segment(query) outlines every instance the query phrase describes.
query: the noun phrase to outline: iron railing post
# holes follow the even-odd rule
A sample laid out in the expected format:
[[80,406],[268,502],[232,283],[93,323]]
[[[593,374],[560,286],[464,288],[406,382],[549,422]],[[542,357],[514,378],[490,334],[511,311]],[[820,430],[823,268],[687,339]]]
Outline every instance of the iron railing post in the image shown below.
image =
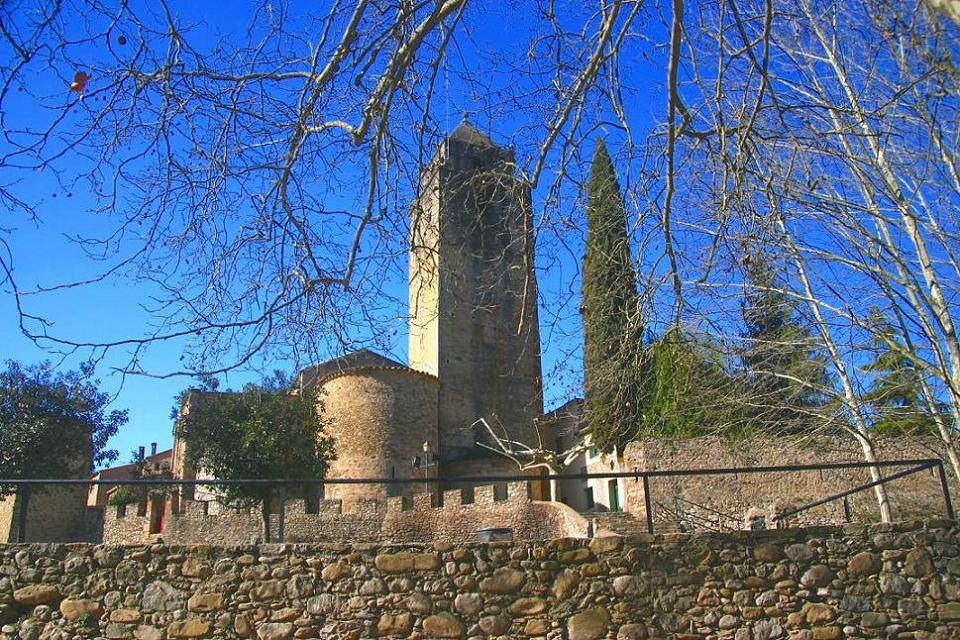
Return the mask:
[[279,502],[278,517],[278,531],[277,542],[282,543],[285,541],[285,513],[286,497],[285,486],[281,484],[278,491]]
[[642,476],[643,487],[647,530],[648,534],[652,534],[654,532],[654,528],[652,508],[652,501],[650,493],[650,486],[648,477],[645,472]]
[[17,543],[26,543],[27,522],[29,510],[30,489],[30,485],[18,485],[17,491],[19,518],[17,525]]
[[944,500],[947,517],[952,520],[956,519],[948,487],[947,478],[942,460],[940,460],[937,465],[938,473]]

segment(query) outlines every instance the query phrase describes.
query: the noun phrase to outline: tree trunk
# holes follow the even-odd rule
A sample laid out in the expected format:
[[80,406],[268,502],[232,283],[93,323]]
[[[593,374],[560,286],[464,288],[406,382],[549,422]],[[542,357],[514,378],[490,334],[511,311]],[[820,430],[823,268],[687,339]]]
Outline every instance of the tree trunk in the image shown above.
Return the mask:
[[[831,362],[840,380],[843,392],[843,398],[853,418],[853,424],[850,430],[860,445],[866,462],[873,463],[877,461],[872,439],[859,401],[847,370],[846,364],[830,332],[807,274],[805,264],[791,237],[782,216],[778,221],[778,225],[786,240],[788,249],[797,271],[805,296],[815,320],[816,328],[829,354]],[[882,522],[887,523],[893,521],[887,494],[883,484],[877,484],[874,488]],[[878,481],[882,478],[880,468],[872,465],[869,469],[872,481]]]
[[914,249],[922,277],[927,289],[926,293],[930,308],[937,323],[949,357],[949,367],[944,367],[944,373],[947,380],[947,390],[954,405],[960,406],[960,342],[950,311],[950,305],[943,290],[925,239],[912,209],[900,186],[895,170],[888,160],[884,146],[878,141],[881,137],[872,128],[867,111],[863,108],[856,92],[830,41],[817,26],[812,9],[805,3],[805,8],[825,56],[847,97],[850,109],[863,136],[872,153],[868,158],[876,168],[888,196],[894,202],[900,215],[904,229]]

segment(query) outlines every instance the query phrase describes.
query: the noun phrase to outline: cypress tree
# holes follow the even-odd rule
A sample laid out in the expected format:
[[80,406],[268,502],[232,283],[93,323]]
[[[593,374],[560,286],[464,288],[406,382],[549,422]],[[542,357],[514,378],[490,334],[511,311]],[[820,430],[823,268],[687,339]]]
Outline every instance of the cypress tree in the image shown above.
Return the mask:
[[637,321],[638,299],[634,272],[631,263],[625,208],[613,163],[601,139],[595,149],[588,188],[586,249],[583,262],[582,283],[582,313],[584,337],[584,377],[585,417],[597,447],[608,448],[634,435],[639,424],[640,406],[639,372],[634,355],[643,347],[637,338],[643,333]]

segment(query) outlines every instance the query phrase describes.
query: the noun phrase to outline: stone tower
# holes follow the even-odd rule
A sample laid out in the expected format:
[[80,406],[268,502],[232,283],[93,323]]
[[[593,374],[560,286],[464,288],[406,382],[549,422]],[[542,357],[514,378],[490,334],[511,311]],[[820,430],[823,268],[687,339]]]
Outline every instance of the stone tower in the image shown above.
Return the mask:
[[486,431],[469,428],[479,417],[514,438],[536,445],[536,420],[542,413],[542,396],[536,284],[533,268],[530,191],[515,178],[513,150],[499,147],[465,120],[445,139],[421,176],[421,192],[411,211],[409,366],[439,378],[438,418],[440,459],[445,475],[460,475],[489,467],[443,463],[473,458],[479,453],[473,442]]

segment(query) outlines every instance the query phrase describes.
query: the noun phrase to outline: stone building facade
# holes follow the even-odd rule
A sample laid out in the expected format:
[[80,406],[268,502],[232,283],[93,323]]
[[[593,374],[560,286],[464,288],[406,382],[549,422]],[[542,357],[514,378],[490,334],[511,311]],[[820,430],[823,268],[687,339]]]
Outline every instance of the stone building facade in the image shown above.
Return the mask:
[[[438,382],[434,376],[410,369],[384,358],[383,364],[360,366],[330,374],[317,382],[321,391],[319,399],[327,423],[326,433],[336,439],[336,459],[329,465],[328,478],[406,478],[418,474],[411,464],[415,456],[422,456],[425,442],[435,451],[438,446],[437,418]],[[418,487],[408,484],[381,484],[377,485],[341,484],[326,486],[325,497],[349,502],[360,499],[381,499],[391,496],[412,494]],[[425,478],[433,475],[436,469],[425,467],[420,471]]]
[[[100,512],[87,510],[87,486],[73,485],[23,487],[5,495],[0,495],[0,544],[29,541],[68,542],[96,540],[99,535]],[[88,433],[85,439],[89,447],[75,453],[63,478],[81,480],[90,476],[93,445]]]
[[23,493],[19,492],[0,498],[0,543],[18,542],[21,529],[21,520],[25,519],[24,541],[66,542],[89,541],[98,538],[98,512],[86,509],[86,487],[78,485],[61,487],[31,488],[29,499],[25,506]]
[[[92,476],[91,480],[101,481],[118,480],[127,480],[139,477],[139,473],[155,474],[170,470],[172,453],[172,449],[157,452],[157,443],[151,443],[151,449],[148,456],[141,446],[142,464],[131,463],[100,470]],[[111,496],[118,486],[104,483],[92,485],[88,488],[87,506],[101,509],[105,508]]]

